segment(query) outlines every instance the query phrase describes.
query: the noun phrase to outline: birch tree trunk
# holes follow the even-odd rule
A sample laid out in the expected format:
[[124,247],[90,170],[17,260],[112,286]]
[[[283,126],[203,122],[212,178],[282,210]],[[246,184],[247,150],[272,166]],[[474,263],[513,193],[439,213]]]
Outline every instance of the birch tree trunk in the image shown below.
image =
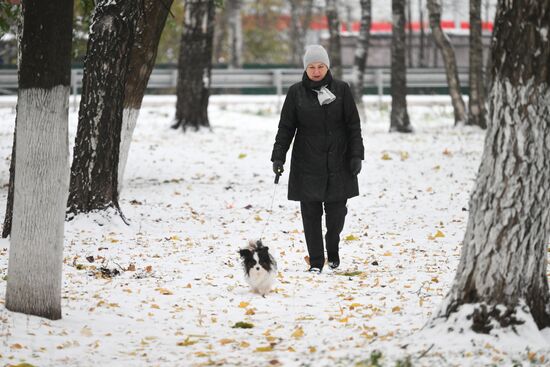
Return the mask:
[[392,29],[391,66],[391,86],[392,106],[391,113],[390,132],[395,132],[409,133],[413,131],[412,127],[410,123],[407,108],[406,98],[407,92],[406,74],[405,53],[405,18],[404,14],[405,6],[405,0],[392,0],[392,12],[393,16]]
[[210,91],[212,60],[212,47],[214,28],[214,17],[215,9],[213,0],[188,0],[186,3],[184,28],[181,40],[178,67],[177,95],[175,123],[172,127],[176,129],[181,127],[185,131],[189,126],[197,130],[201,127],[209,127],[209,123],[207,110]]
[[55,320],[61,318],[61,296],[65,205],[67,199],[69,172],[68,131],[68,106],[69,102],[73,4],[73,0],[27,0],[22,4],[23,26],[19,72],[19,83],[17,113],[17,123],[14,188],[13,217],[8,267],[8,278],[6,292],[6,308],[12,311],[39,316]]
[[362,122],[365,123],[366,121],[365,107],[362,99],[363,95],[364,79],[365,72],[367,61],[370,36],[370,30],[372,18],[372,11],[371,0],[360,0],[361,12],[361,24],[355,54],[351,86],[352,91],[360,116]]
[[307,32],[311,23],[313,8],[313,0],[309,0],[293,1],[289,1],[291,12],[290,36],[291,56],[291,64],[295,65],[301,68],[303,67],[303,63],[302,58],[305,51],[305,47]]
[[135,3],[124,0],[101,0],[96,6],[92,22],[84,71],[82,94],[71,172],[70,190],[68,204],[68,210],[71,215],[114,207],[122,216],[118,202],[118,173],[125,86],[131,51],[134,41],[135,30],[140,8]]
[[445,65],[447,81],[454,111],[455,125],[462,124],[466,122],[466,117],[465,104],[462,97],[458,75],[455,53],[452,45],[448,37],[443,31],[441,27],[441,4],[440,0],[428,0],[427,5],[429,12],[429,17],[430,25],[435,41],[441,52]]
[[340,27],[340,24],[336,0],[326,0],[326,15],[329,27],[330,40],[329,41],[329,50],[328,52],[331,66],[330,68],[333,76],[338,79],[342,79],[343,69],[342,71],[341,56]]
[[471,327],[478,332],[488,332],[491,328],[490,321],[495,320],[503,327],[517,323],[515,309],[526,305],[539,328],[550,327],[550,299],[547,274],[547,249],[550,231],[550,112],[550,40],[548,36],[548,25],[550,21],[550,1],[518,0],[513,2],[500,1],[498,6],[492,46],[493,61],[493,84],[489,100],[489,123],[482,159],[474,189],[470,199],[470,212],[459,265],[452,287],[441,308],[439,316],[447,317],[465,304],[475,304]]
[[470,34],[469,38],[470,42],[469,55],[469,90],[468,125],[473,125],[478,126],[483,129],[487,128],[484,90],[483,65],[483,58],[481,38],[481,0],[470,0],[469,4],[470,10]]
[[156,0],[144,0],[144,6],[143,11],[137,22],[135,40],[131,49],[127,76],[124,95],[123,113],[118,170],[118,194],[120,195],[131,142],[145,91],[152,71],[154,66],[160,39],[173,0],[163,0],[163,3]]
[[229,61],[228,66],[231,68],[242,68],[243,62],[242,60],[243,48],[242,20],[241,15],[242,0],[227,0],[228,10],[228,22],[229,26],[228,30],[229,38]]

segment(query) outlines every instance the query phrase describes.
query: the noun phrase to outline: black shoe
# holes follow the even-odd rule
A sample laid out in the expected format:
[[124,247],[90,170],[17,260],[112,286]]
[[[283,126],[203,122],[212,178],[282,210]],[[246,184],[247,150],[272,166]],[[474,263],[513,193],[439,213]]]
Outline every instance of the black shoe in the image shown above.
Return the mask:
[[331,269],[335,269],[339,267],[340,263],[340,260],[339,255],[336,251],[336,253],[329,253],[328,256],[328,262],[329,266]]
[[313,273],[320,274],[322,271],[322,269],[317,267],[310,267],[310,270],[309,268],[308,272]]

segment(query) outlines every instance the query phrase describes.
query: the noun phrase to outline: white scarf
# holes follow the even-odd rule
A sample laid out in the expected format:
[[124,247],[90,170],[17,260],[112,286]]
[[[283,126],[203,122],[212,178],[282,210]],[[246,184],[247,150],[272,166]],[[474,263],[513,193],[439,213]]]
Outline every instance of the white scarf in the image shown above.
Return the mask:
[[328,89],[326,85],[319,88],[319,90],[315,89],[313,90],[317,92],[317,95],[320,105],[323,105],[328,104],[332,102],[336,99],[336,96]]

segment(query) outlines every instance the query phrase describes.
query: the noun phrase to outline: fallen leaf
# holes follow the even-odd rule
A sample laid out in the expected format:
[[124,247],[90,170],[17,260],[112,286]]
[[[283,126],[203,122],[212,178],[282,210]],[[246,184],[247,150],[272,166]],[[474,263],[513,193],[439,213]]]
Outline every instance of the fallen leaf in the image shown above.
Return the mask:
[[391,156],[388,154],[390,153],[384,152],[381,158],[383,160],[392,160]]
[[225,345],[233,343],[236,340],[234,339],[220,339],[220,343],[221,345]]
[[304,336],[304,332],[302,328],[300,327],[299,326],[291,335],[292,337],[298,339]]
[[240,153],[238,157],[240,159],[242,159],[246,157],[247,155],[248,154]]
[[188,346],[196,344],[199,341],[194,340],[190,340],[190,338],[186,338],[185,340],[177,343],[177,346]]
[[394,313],[402,311],[400,310],[402,309],[398,306],[396,306],[392,308],[392,312]]
[[81,335],[88,337],[90,337],[94,334],[92,334],[92,330],[89,327],[85,326],[81,329]]
[[355,241],[360,239],[356,236],[352,234],[349,235],[344,238],[345,241]]
[[255,350],[255,352],[268,352],[273,351],[273,347],[271,345],[269,346],[257,347]]
[[400,154],[401,161],[404,161],[408,159],[409,157],[409,153],[405,151],[401,151]]
[[12,349],[21,349],[24,347],[21,344],[17,343],[13,344],[9,347]]
[[248,307],[249,304],[250,303],[246,302],[243,301],[239,303],[239,307],[241,308],[245,308]]
[[156,290],[160,292],[163,295],[173,295],[173,292],[165,288],[157,288]]

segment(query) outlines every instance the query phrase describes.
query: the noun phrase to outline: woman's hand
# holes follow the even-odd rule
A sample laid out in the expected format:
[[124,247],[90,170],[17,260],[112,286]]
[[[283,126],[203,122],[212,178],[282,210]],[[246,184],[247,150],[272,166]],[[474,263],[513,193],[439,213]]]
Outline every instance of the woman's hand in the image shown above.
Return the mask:
[[362,160],[359,158],[353,157],[355,158],[351,158],[350,163],[350,170],[353,175],[357,175],[360,173],[362,166]]

